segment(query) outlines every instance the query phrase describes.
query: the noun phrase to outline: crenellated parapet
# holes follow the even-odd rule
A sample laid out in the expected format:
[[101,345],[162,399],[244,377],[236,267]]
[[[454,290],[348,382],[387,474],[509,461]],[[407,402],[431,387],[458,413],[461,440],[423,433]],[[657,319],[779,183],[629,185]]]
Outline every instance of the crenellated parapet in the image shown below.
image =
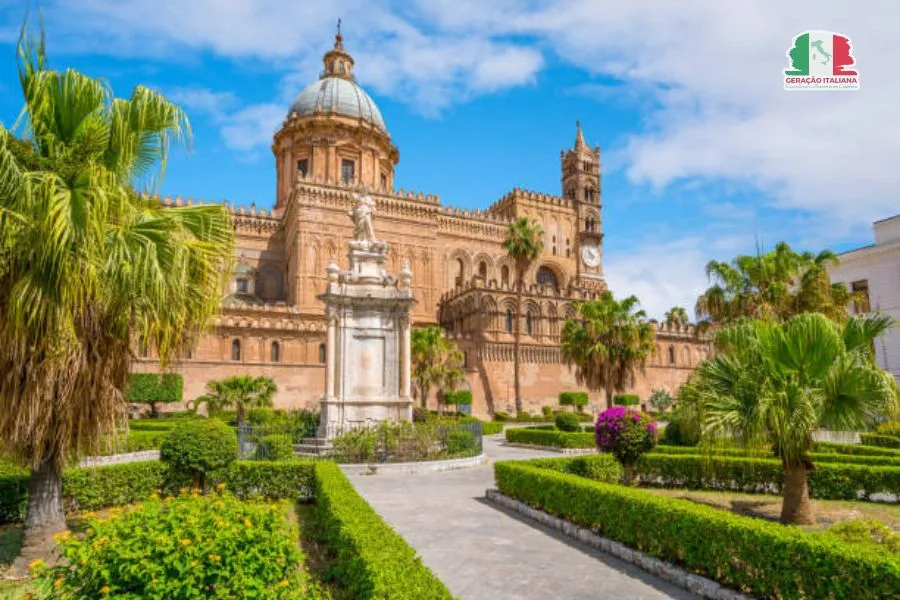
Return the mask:
[[300,313],[299,307],[282,304],[252,303],[227,298],[223,303],[221,314],[213,319],[213,324],[216,328],[225,329],[243,329],[314,334],[321,334],[325,332],[326,326],[324,317],[305,314]]
[[263,208],[258,208],[253,204],[246,206],[231,204],[226,201],[216,202],[199,199],[165,196],[166,197],[152,196],[164,206],[172,207],[215,205],[224,206],[232,216],[232,221],[236,231],[242,233],[271,234],[279,229],[281,221],[274,213]]
[[527,203],[536,204],[548,207],[554,207],[574,210],[575,204],[572,200],[559,196],[518,188],[513,188],[510,192],[490,206],[487,210],[487,212],[509,218],[514,214],[516,206]]

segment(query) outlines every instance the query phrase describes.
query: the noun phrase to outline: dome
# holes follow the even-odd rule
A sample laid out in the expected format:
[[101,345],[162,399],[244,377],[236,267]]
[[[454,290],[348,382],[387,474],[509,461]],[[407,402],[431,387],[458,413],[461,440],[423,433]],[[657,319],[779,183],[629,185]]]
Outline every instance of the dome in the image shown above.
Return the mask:
[[316,114],[327,114],[332,113],[353,118],[359,118],[374,125],[383,132],[387,133],[387,129],[379,109],[367,93],[351,79],[339,77],[324,77],[305,88],[297,97],[291,107],[291,113],[296,112],[298,116],[310,116]]

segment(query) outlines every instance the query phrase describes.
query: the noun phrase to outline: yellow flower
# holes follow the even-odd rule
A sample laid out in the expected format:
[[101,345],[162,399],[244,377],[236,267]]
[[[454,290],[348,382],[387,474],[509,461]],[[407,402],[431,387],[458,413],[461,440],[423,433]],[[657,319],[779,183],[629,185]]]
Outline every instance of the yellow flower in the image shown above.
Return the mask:
[[152,492],[150,496],[150,498],[155,500],[160,498],[160,496],[158,492]]
[[190,539],[185,539],[181,540],[181,545],[187,547],[185,546],[189,546],[192,543]]
[[289,583],[287,579],[284,579],[280,581],[279,584],[281,587],[286,587],[290,584]]
[[88,563],[87,559],[81,559],[80,563],[82,566],[86,566]]
[[53,535],[53,538],[57,543],[68,540],[71,536],[71,531],[65,530]]
[[100,591],[104,594],[109,594],[110,592],[110,590],[109,586],[103,586]]
[[219,562],[221,559],[221,555],[211,554],[207,557],[213,562]]
[[29,564],[29,570],[34,571],[41,570],[47,566],[44,561],[40,559],[36,559]]
[[61,587],[64,581],[65,580],[61,577],[60,577],[56,579],[54,583],[54,587],[58,588]]
[[220,483],[216,485],[216,489],[220,491],[224,490],[226,486],[225,483]]
[[244,525],[247,527],[252,527],[252,523],[249,518],[244,520]]

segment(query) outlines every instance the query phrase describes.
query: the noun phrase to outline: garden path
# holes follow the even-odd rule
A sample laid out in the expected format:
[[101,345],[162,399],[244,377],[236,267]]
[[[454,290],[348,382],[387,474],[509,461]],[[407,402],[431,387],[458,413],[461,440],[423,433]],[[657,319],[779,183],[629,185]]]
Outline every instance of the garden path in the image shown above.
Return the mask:
[[364,474],[358,469],[344,468],[356,488],[383,518],[395,528],[419,553],[427,565],[443,580],[453,593],[464,600],[497,599],[512,600],[608,598],[635,600],[694,599],[694,595],[617,559],[562,536],[487,502],[484,498],[485,490],[494,486],[491,461],[561,455],[505,446],[500,436],[484,437],[484,449],[490,460],[485,465],[448,472],[415,474],[384,473],[373,476]]

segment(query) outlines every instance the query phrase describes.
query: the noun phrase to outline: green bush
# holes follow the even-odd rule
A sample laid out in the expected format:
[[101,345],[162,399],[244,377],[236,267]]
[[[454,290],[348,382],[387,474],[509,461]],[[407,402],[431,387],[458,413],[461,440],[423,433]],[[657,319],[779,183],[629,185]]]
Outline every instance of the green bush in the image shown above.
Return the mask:
[[572,391],[567,391],[559,393],[559,404],[562,406],[573,406],[579,409],[579,410],[588,404],[589,400],[588,394],[586,392]]
[[681,419],[673,417],[664,428],[662,432],[661,439],[666,445],[691,447],[696,446],[699,442],[699,435],[691,430]]
[[477,449],[473,433],[467,430],[454,430],[447,433],[447,452],[452,455],[457,456],[473,456],[477,454]]
[[270,434],[262,437],[258,442],[254,457],[257,460],[282,461],[294,459],[295,455],[293,446],[290,436],[283,434]]
[[147,404],[150,408],[153,415],[157,414],[157,403],[171,403],[181,401],[183,392],[183,378],[181,374],[169,373],[162,374],[154,373],[133,373],[129,377],[126,393],[127,402]]
[[845,542],[869,547],[877,551],[886,550],[900,556],[900,533],[895,532],[891,527],[873,519],[863,519],[856,518],[839,522],[828,528],[827,534]]
[[44,584],[61,597],[195,598],[212,589],[216,597],[308,599],[324,597],[311,582],[302,564],[303,554],[298,550],[296,524],[287,519],[287,506],[249,503],[222,493],[206,496],[185,494],[164,500],[153,498],[125,509],[111,518],[90,520],[84,536],[65,533],[58,537],[60,551],[68,564],[48,570],[43,576]]
[[640,397],[635,394],[621,394],[613,396],[613,401],[614,405],[619,406],[636,406],[640,404]]
[[155,419],[138,419],[129,421],[128,426],[130,432],[168,432],[185,419],[163,419],[157,418]]
[[527,427],[523,428],[508,428],[504,431],[507,442],[513,443],[564,448],[594,448],[596,444],[593,433],[564,432]]
[[238,461],[233,463],[221,475],[217,482],[225,483],[227,491],[240,498],[249,499],[276,499],[285,498],[308,501],[314,498],[314,461],[292,460],[283,462],[265,461]]
[[860,435],[863,445],[894,449],[895,448],[900,448],[900,437],[889,435],[866,433]]
[[653,389],[651,394],[647,402],[657,411],[664,411],[671,407],[674,403],[674,399],[668,391],[664,389]]
[[361,600],[390,598],[394,600],[445,599],[450,600],[452,596],[441,581],[422,563],[413,550],[391,527],[386,524],[354,489],[337,465],[322,461],[315,466],[315,497],[313,536],[333,557],[328,577],[339,582],[348,597]]
[[126,433],[121,433],[116,436],[111,437],[101,443],[99,450],[99,455],[110,455],[158,449],[168,432],[162,431],[137,430]]
[[472,405],[472,392],[468,390],[455,390],[453,391],[447,391],[443,392],[443,404],[454,406],[465,405]]
[[[648,454],[641,457],[634,466],[643,483],[680,488],[726,490],[758,493],[763,492],[781,493],[783,485],[783,469],[780,461],[775,459],[739,457]],[[900,467],[878,466],[837,463],[819,463],[808,477],[810,497],[822,499],[856,499],[860,491],[865,499],[876,493],[896,493],[900,488]]]
[[27,487],[30,476],[30,471],[13,463],[0,459],[0,525],[10,522],[15,522],[24,518],[27,501]]
[[247,422],[252,425],[270,425],[284,419],[284,416],[282,412],[269,407],[257,407],[251,408],[247,411]]
[[553,412],[553,417],[555,420],[555,416],[561,414],[568,414],[574,416],[579,422],[584,423],[589,422],[593,424],[595,417],[592,413],[584,412],[576,412],[558,411]]
[[849,545],[825,536],[763,520],[746,517],[686,500],[659,496],[643,490],[593,481],[585,478],[536,467],[529,461],[505,461],[494,465],[497,486],[503,494],[653,556],[682,565],[690,571],[710,577],[730,587],[760,598],[830,598],[834,600],[872,600],[895,597],[900,585],[900,562],[877,552]]
[[557,429],[566,432],[577,432],[581,430],[581,420],[573,413],[558,413],[555,418],[554,422]]
[[63,495],[67,512],[99,509],[112,506],[127,504],[150,497],[151,493],[158,492],[164,488],[169,477],[169,470],[166,464],[159,461],[144,461],[138,462],[87,468],[69,469],[63,472]]
[[[661,454],[693,455],[700,456],[716,456],[768,458],[773,458],[771,451],[766,450],[754,451],[738,448],[722,447],[724,448],[687,447],[664,445],[659,445],[654,451]],[[877,456],[857,455],[817,452],[813,452],[809,455],[814,463],[829,463],[860,464],[876,466],[895,466],[900,467],[900,456]]]
[[174,472],[190,478],[195,486],[204,487],[207,478],[216,471],[223,469],[236,460],[238,453],[238,443],[235,431],[220,421],[213,419],[208,420],[184,421],[167,434],[160,448],[160,459],[171,466]]
[[482,422],[482,435],[493,435],[502,433],[504,429],[503,422]]
[[552,420],[554,417],[554,413],[552,407],[548,406],[542,406],[541,409],[542,413],[542,417],[546,420]]
[[510,416],[507,412],[501,411],[496,411],[493,416],[493,420],[499,422],[510,421]]
[[814,451],[821,453],[834,453],[843,455],[864,456],[890,456],[900,458],[900,449],[883,448],[872,446],[866,446],[858,444],[847,444],[824,442],[816,442],[814,445]]
[[235,410],[213,409],[209,408],[208,413],[209,419],[216,419],[221,421],[232,427],[237,426],[237,413]]
[[881,434],[886,435],[897,437],[900,437],[900,421],[888,421],[877,425],[876,431]]
[[572,474],[607,483],[619,483],[622,479],[624,473],[621,465],[611,454],[601,453],[586,456],[534,459],[527,462],[537,467]]

